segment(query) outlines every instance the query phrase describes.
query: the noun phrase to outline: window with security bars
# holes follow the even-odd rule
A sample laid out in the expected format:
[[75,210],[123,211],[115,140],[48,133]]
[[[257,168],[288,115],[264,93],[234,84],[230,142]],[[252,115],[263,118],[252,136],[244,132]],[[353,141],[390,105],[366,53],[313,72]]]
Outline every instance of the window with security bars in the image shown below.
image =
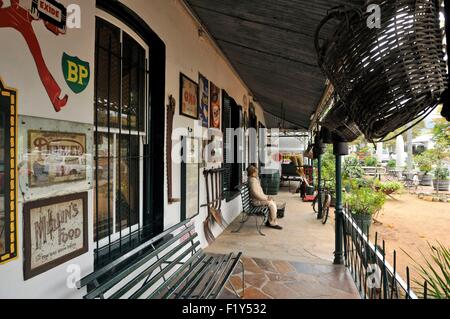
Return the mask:
[[149,50],[141,39],[102,19],[97,17],[96,24],[95,110],[95,211],[94,238],[97,245],[95,260],[112,258],[125,252],[140,242],[140,235],[143,228],[143,207],[144,161],[150,157],[147,153],[148,107],[147,93],[148,81],[148,60]]
[[[227,94],[226,91],[222,90],[222,127],[224,139],[224,162],[223,166],[224,170],[223,177],[223,190],[227,199],[232,199],[234,194],[238,194],[236,187],[240,185],[243,181],[243,171],[244,147],[245,137],[244,130],[235,131],[243,126],[243,121],[242,106],[237,105],[236,101]],[[229,128],[234,130],[227,131]]]

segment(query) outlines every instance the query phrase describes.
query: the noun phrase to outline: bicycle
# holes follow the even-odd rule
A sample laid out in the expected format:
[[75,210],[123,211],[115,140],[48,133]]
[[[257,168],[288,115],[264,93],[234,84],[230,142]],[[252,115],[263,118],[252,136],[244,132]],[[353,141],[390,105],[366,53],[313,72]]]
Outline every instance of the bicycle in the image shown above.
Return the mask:
[[[332,197],[330,192],[325,188],[322,192],[321,194],[322,202],[322,216],[321,221],[322,219],[322,223],[324,226],[327,222],[329,214],[329,212],[331,204]],[[317,194],[312,204],[314,212],[319,216],[320,216],[319,207],[318,202],[319,204],[318,198],[319,200],[319,194]]]

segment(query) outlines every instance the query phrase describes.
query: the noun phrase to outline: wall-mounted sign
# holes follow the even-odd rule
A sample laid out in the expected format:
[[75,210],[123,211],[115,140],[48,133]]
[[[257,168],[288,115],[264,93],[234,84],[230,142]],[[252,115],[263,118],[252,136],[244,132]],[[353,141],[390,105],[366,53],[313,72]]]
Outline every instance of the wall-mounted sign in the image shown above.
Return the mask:
[[199,139],[188,137],[183,137],[182,144],[183,142],[183,160],[181,166],[181,220],[191,219],[199,214],[199,187],[200,183],[199,168],[201,161],[200,157],[201,155],[201,145]]
[[213,128],[217,129],[221,129],[221,114],[220,93],[220,89],[211,82],[210,83],[210,106],[211,104],[210,111],[210,127]]
[[84,180],[86,179],[86,135],[84,134],[57,132],[33,131],[28,131],[28,153],[29,183],[30,187],[42,187],[60,183]]
[[67,10],[64,5],[54,0],[32,0],[31,13],[36,16],[36,15],[43,20],[47,22],[52,24],[61,30],[65,30],[66,26]]
[[74,57],[64,53],[62,59],[62,67],[65,80],[68,85],[73,92],[77,94],[80,93],[86,89],[89,83],[90,79],[90,68],[89,63],[81,60],[77,57]]
[[49,199],[42,200],[25,204],[23,209],[24,221],[24,252],[25,256],[24,271],[25,280],[29,279],[88,252],[87,213],[87,193],[76,194]]
[[180,115],[186,116],[194,119],[198,119],[199,115],[198,102],[198,85],[192,80],[183,74],[181,74],[180,79]]
[[[0,28],[12,28],[19,32],[26,42],[36,65],[40,78],[52,104],[56,112],[60,112],[69,100],[67,95],[61,96],[61,89],[46,65],[45,60],[42,54],[42,50],[32,25],[35,20],[41,19],[45,21],[45,26],[52,32],[57,35],[65,33],[65,15],[66,9],[62,5],[55,1],[51,0],[32,0],[31,8],[28,1],[28,7],[24,9],[22,1],[15,0],[11,0],[10,6],[4,6],[0,5]],[[56,15],[61,16],[61,22],[57,22]],[[1,5],[4,2],[0,1]],[[62,12],[60,14],[55,12]]]
[[16,258],[18,254],[17,237],[17,165],[17,92],[12,89],[6,88],[0,77],[0,264]]
[[205,77],[200,74],[199,77],[199,119],[203,127],[208,128],[209,126],[209,82]]

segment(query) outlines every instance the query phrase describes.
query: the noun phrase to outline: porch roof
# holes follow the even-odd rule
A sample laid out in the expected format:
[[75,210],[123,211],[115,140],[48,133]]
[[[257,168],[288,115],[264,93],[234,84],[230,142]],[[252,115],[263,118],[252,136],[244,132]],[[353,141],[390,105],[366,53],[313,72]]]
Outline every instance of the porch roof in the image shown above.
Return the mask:
[[[312,115],[315,111],[323,95],[326,85],[326,79],[318,66],[314,46],[314,36],[317,26],[331,8],[344,4],[362,4],[364,0],[257,0],[252,1],[230,0],[184,0],[207,29],[251,91],[255,98],[263,107],[266,113],[267,126],[271,128],[279,127],[280,120],[285,119],[283,127],[294,129],[308,128]],[[322,36],[327,37],[333,30],[333,26],[324,29]]]

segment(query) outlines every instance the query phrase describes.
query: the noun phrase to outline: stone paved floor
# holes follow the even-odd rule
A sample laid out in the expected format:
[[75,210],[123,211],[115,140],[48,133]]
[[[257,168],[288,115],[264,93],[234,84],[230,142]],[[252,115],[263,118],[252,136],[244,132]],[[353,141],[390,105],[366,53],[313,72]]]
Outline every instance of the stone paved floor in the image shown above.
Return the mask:
[[[245,299],[284,299],[288,298],[295,299],[336,298],[340,299],[355,298],[360,298],[352,279],[345,267],[332,265],[334,248],[334,214],[330,218],[329,223],[325,226],[317,220],[310,203],[303,203],[300,199],[298,194],[291,194],[285,189],[275,198],[279,202],[287,202],[286,215],[279,223],[285,228],[281,231],[263,227],[264,237],[257,233],[253,217],[245,224],[240,233],[232,233],[239,225],[239,219],[235,220],[230,226],[211,246],[206,249],[209,253],[228,253],[242,251],[245,269]],[[238,289],[238,293],[242,292],[242,282],[238,273],[231,278],[231,283]],[[236,298],[229,284],[223,293],[222,298]]]
[[[245,272],[245,288],[244,299],[359,299],[360,297],[350,276],[345,267],[331,265],[315,264],[243,257]],[[239,268],[230,280],[221,296],[222,299],[238,299],[232,288],[231,283],[238,294],[242,296],[242,277],[240,273],[240,269]]]

